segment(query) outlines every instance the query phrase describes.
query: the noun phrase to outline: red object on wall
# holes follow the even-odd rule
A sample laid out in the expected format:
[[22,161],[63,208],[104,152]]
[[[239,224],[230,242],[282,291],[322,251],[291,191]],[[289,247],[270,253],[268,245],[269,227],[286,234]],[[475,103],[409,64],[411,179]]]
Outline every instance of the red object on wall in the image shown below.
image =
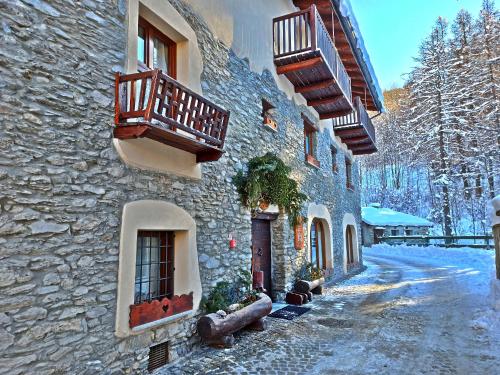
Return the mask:
[[229,244],[230,249],[232,249],[236,248],[236,240],[234,239],[230,239]]
[[304,231],[302,221],[299,222],[299,223],[295,225],[294,230],[294,246],[296,250],[300,250],[304,248]]
[[171,316],[187,311],[192,310],[193,306],[193,291],[189,294],[185,294],[180,296],[173,296],[172,299],[164,298],[161,300],[154,300],[150,302],[144,302],[140,304],[130,306],[130,317],[129,324],[131,328],[148,323]]

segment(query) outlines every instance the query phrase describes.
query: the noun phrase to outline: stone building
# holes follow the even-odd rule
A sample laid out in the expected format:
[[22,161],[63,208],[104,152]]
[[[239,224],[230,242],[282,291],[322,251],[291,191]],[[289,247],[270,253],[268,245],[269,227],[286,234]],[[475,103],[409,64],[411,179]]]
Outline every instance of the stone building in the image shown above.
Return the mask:
[[[414,238],[418,236],[428,236],[430,228],[434,227],[434,223],[420,217],[381,207],[379,203],[373,203],[366,207],[362,207],[362,245],[370,247],[381,242],[382,237],[385,237],[384,242],[390,244],[400,244],[405,243],[409,245],[425,245],[429,243],[428,238]],[[389,238],[391,237],[410,237],[408,238]]]
[[[18,0],[0,2],[2,30],[0,52],[0,188],[0,373],[51,374],[146,373],[150,353],[162,351],[171,362],[200,343],[194,330],[201,300],[219,280],[233,280],[239,269],[250,269],[253,256],[268,256],[265,271],[273,298],[279,300],[291,286],[298,266],[312,260],[327,271],[332,281],[362,268],[359,174],[355,156],[376,151],[373,127],[366,111],[382,111],[380,92],[348,3],[335,0],[298,1],[168,0]],[[293,176],[309,199],[303,209],[305,241],[304,249],[294,248],[294,234],[285,215],[271,209],[255,217],[242,206],[231,178],[249,159],[272,151],[293,168]],[[185,306],[180,313],[134,326],[129,320],[131,308],[164,297]]]

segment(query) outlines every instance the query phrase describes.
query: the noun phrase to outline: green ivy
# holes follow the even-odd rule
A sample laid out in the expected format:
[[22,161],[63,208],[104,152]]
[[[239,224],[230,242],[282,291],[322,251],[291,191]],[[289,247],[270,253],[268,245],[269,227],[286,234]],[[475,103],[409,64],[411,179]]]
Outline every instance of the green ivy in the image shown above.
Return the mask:
[[239,170],[233,180],[239,194],[242,204],[254,212],[258,208],[260,203],[265,202],[276,205],[288,214],[290,223],[293,226],[299,223],[303,203],[307,200],[307,196],[300,192],[297,182],[289,177],[291,170],[282,160],[272,153],[266,153],[264,156],[252,158],[248,163],[248,169],[246,173],[242,170]]

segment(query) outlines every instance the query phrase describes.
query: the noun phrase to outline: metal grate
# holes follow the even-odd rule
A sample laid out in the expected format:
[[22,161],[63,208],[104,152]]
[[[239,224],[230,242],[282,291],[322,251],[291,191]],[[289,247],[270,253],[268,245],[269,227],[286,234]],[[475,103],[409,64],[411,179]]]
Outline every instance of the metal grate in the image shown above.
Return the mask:
[[152,371],[167,364],[169,360],[168,349],[168,342],[165,342],[151,347],[150,348],[148,366],[148,371]]
[[174,233],[165,231],[139,231],[137,241],[136,265],[135,284],[135,296],[134,301],[136,305],[146,301],[150,301],[156,299],[160,300],[166,297],[171,299],[173,295],[174,267]]

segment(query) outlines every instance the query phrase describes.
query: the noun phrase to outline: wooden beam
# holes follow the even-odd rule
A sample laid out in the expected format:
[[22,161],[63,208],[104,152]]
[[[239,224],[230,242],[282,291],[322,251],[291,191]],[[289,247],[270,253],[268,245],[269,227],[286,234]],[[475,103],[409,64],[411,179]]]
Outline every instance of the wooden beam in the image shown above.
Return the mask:
[[320,119],[322,120],[327,119],[344,116],[353,112],[352,109],[347,109],[349,110],[343,110],[332,112],[320,114]]
[[371,140],[369,136],[365,135],[363,136],[358,136],[344,139],[343,142],[349,145],[363,145],[367,143],[371,143]]
[[308,106],[310,106],[314,107],[319,105],[328,104],[334,104],[338,102],[344,98],[345,97],[341,94],[330,97],[320,99],[308,100],[307,102]]
[[326,88],[337,83],[334,79],[329,79],[327,80],[326,80],[311,84],[306,86],[300,87],[296,87],[295,90],[296,93],[305,93],[322,89]]
[[338,127],[334,127],[334,130],[335,134],[344,140],[344,138],[351,138],[355,137],[364,136],[365,134],[363,127],[361,125],[357,126],[350,125],[350,127],[346,128]]
[[320,57],[316,57],[311,59],[295,63],[279,66],[277,68],[277,73],[280,74],[285,74],[291,72],[297,71],[299,70],[310,69],[322,63],[322,58]]

